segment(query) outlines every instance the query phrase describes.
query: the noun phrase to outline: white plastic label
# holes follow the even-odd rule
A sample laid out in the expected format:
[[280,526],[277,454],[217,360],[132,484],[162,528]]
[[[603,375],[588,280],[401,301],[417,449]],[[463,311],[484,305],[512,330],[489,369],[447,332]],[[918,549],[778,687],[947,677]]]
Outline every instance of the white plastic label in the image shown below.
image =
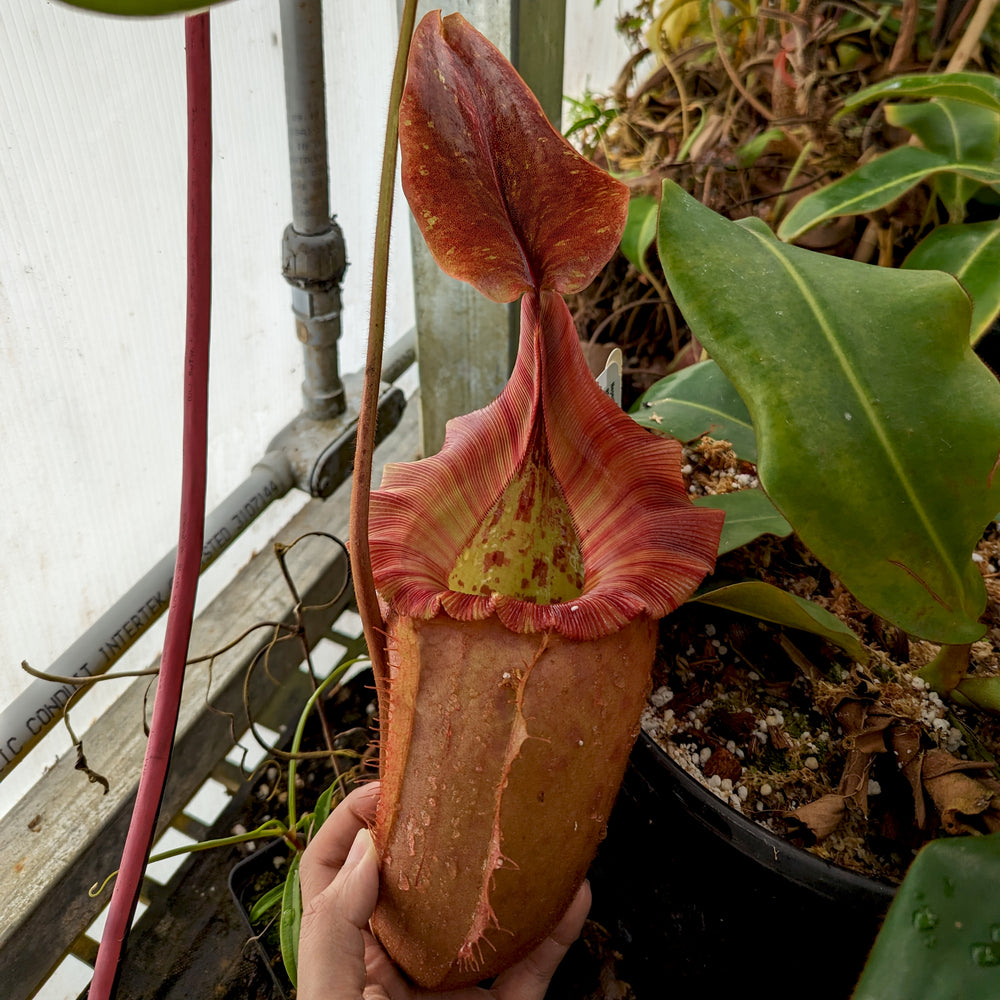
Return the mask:
[[609,356],[604,369],[596,378],[597,383],[605,394],[612,398],[620,408],[622,404],[622,378],[623,356],[621,349],[616,347]]

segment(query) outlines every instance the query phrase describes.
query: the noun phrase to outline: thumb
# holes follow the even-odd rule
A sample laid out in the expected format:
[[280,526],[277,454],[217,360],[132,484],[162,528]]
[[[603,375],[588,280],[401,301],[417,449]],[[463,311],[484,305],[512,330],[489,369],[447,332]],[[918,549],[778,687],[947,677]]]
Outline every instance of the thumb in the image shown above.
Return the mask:
[[299,982],[298,995],[301,1000],[357,1000],[363,993],[366,983],[364,930],[374,910],[378,893],[378,864],[372,839],[367,829],[362,829],[356,836],[345,862],[333,881],[310,901],[303,912],[298,955]]
[[375,908],[379,886],[378,861],[372,837],[368,829],[363,828],[357,834],[342,868],[333,881],[320,895],[320,899],[329,895],[334,899],[333,905],[339,916],[359,930],[366,928]]

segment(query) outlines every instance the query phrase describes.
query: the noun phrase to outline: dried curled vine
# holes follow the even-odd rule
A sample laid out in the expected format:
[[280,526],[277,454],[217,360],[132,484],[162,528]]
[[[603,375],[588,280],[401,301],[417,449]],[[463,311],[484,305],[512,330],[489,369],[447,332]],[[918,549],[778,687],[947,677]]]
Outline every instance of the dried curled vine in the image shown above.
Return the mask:
[[[205,663],[209,674],[204,705],[210,712],[228,717],[232,742],[237,745],[236,714],[216,708],[210,700],[214,660],[238,646],[261,629],[272,629],[272,636],[255,654],[245,673],[243,687],[243,703],[250,733],[269,757],[286,761],[327,757],[332,760],[335,772],[339,774],[335,739],[320,702],[316,705],[328,749],[298,754],[290,754],[268,743],[257,728],[249,698],[249,685],[253,671],[261,663],[266,671],[269,656],[279,642],[296,640],[301,644],[303,661],[307,666],[314,693],[320,685],[312,661],[304,617],[311,612],[321,611],[337,603],[350,585],[350,566],[345,543],[333,534],[321,531],[311,531],[301,535],[288,544],[274,542],[274,553],[289,591],[294,601],[293,622],[261,621],[249,627],[225,645],[206,654],[188,659],[186,666]],[[322,537],[331,541],[341,549],[347,569],[343,583],[332,599],[318,605],[304,605],[287,564],[287,555],[301,542],[308,537]],[[71,724],[70,711],[78,697],[94,683],[140,677],[151,678],[143,700],[143,729],[149,734],[146,706],[153,680],[159,675],[159,667],[80,677],[51,674],[37,669],[22,661],[22,669],[33,677],[57,683],[68,684],[75,688],[64,706],[63,721],[77,756],[76,768],[86,774],[90,782],[103,785],[105,795],[111,788],[107,778],[89,767],[81,737],[77,736]]]

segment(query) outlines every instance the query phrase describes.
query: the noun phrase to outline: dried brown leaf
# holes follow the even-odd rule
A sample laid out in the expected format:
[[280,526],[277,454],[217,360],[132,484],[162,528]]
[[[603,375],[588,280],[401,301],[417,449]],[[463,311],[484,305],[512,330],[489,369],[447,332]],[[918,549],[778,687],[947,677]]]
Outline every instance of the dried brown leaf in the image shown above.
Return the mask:
[[968,774],[957,771],[953,771],[925,780],[923,784],[940,814],[944,830],[951,834],[973,834],[1000,830],[1000,799],[995,790]]
[[819,840],[826,838],[834,831],[844,817],[847,799],[843,794],[829,793],[814,801],[797,808],[789,816],[806,826],[813,835]]

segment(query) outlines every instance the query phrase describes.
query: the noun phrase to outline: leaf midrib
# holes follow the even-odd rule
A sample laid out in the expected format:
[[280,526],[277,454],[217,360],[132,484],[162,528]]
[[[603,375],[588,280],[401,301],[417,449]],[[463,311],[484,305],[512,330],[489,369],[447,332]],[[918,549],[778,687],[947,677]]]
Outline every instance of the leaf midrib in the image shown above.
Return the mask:
[[876,412],[867,399],[853,368],[806,282],[770,239],[748,229],[758,240],[779,262],[796,286],[807,306],[815,318],[821,331],[871,426],[892,470],[939,556],[943,565],[947,567],[959,593],[962,589],[961,575],[951,559],[926,509],[907,476],[887,433],[884,421],[879,419]]
[[972,252],[958,270],[955,276],[959,281],[966,275],[974,263],[992,244],[998,238],[1000,238],[1000,227],[986,239],[981,242]]
[[668,396],[650,402],[652,407],[667,404],[685,407],[722,418],[726,423],[736,425],[752,432],[753,427],[752,423],[740,419],[723,410],[688,400]]

